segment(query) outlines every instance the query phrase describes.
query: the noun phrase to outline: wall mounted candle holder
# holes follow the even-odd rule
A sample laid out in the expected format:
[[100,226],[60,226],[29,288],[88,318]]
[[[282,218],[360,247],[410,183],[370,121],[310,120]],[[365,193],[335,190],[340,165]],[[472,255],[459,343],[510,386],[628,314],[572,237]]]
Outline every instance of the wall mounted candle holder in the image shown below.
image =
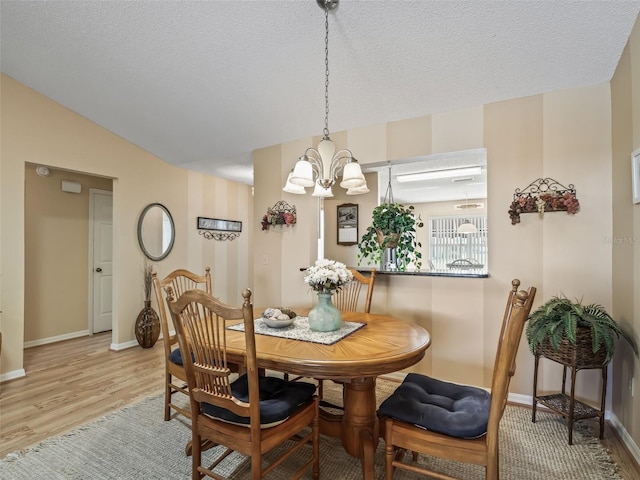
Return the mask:
[[569,214],[576,214],[580,209],[580,205],[576,195],[576,191],[572,183],[567,187],[550,178],[539,178],[523,189],[516,189],[514,193],[514,198],[508,211],[512,225],[520,224],[520,214],[525,213],[538,213],[541,218],[544,216],[545,212],[552,212],[565,211]]
[[296,207],[290,205],[286,202],[281,200],[277,202],[274,206],[267,209],[267,213],[262,217],[261,226],[262,230],[267,230],[271,227],[286,225],[287,227],[295,225],[297,221]]

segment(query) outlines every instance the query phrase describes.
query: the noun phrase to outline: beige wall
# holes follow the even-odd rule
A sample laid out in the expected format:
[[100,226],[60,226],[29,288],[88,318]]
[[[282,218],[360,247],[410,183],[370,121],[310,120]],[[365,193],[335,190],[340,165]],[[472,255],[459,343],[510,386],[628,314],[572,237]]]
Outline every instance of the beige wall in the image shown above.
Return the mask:
[[[112,179],[97,177],[52,169],[49,176],[43,178],[35,173],[36,165],[28,163],[25,172],[25,288],[29,301],[25,301],[24,322],[24,342],[30,342],[82,332],[86,333],[88,329],[89,293],[89,188],[112,191]],[[63,180],[78,182],[83,190],[78,194],[63,192],[60,185]]]
[[[3,75],[1,79],[1,115],[2,131],[0,177],[0,274],[2,289],[0,296],[1,324],[3,343],[0,371],[5,379],[21,373],[25,335],[25,297],[32,303],[31,286],[25,283],[25,165],[29,163],[49,165],[53,168],[113,179],[113,249],[114,267],[113,298],[113,348],[122,348],[136,342],[133,327],[144,297],[141,276],[142,254],[137,244],[136,229],[138,216],[147,204],[157,202],[164,204],[172,214],[176,227],[176,239],[172,253],[163,261],[154,263],[157,270],[162,276],[179,267],[201,272],[207,264],[212,267],[215,293],[231,304],[240,300],[242,288],[253,286],[253,264],[249,262],[249,245],[253,244],[254,218],[250,186],[184,170],[165,162],[8,77]],[[196,216],[216,217],[243,221],[243,232],[238,240],[224,242],[204,239],[196,230]],[[85,301],[86,295],[79,293],[80,301]]]
[[[612,264],[613,316],[628,328],[640,332],[640,241],[640,204],[633,205],[630,176],[630,153],[640,147],[640,21],[637,21],[611,82],[612,114],[612,165],[613,193],[612,197],[613,225],[609,238],[612,248]],[[639,446],[640,442],[640,364],[626,345],[621,342],[614,358],[612,404],[612,412]],[[630,396],[629,381],[635,377],[635,396]]]
[[[603,84],[502,102],[385,125],[332,134],[337,146],[350,148],[362,164],[386,160],[389,151],[402,155],[419,155],[486,147],[488,158],[489,279],[427,277],[380,277],[374,295],[373,312],[390,313],[423,325],[433,334],[433,342],[426,358],[412,369],[451,381],[489,386],[496,344],[507,294],[513,278],[519,278],[524,288],[532,285],[538,288],[537,305],[554,295],[564,295],[613,307],[611,245],[603,240],[612,230],[612,212],[610,86]],[[519,225],[511,225],[507,211],[516,188],[523,188],[540,177],[551,177],[565,185],[574,184],[583,209],[575,217],[564,213],[549,213],[542,218],[534,214],[524,215]],[[281,177],[264,182],[259,176],[255,178],[256,211],[266,207],[257,203],[259,197],[288,198],[281,190],[286,174],[305,147],[316,144],[317,138],[269,148],[272,171],[281,171]],[[523,340],[520,351],[518,371],[512,383],[512,393],[532,395],[533,358]],[[578,384],[578,397],[596,404],[599,398],[599,376],[593,372],[581,372]],[[545,361],[540,374],[541,390],[554,391],[560,387],[561,367]],[[274,298],[288,300],[291,291],[301,291],[301,275],[286,275],[282,268],[280,292],[274,291]],[[317,217],[317,207],[308,196],[296,198],[299,218]],[[285,251],[312,258],[312,244],[301,239]],[[261,248],[278,248],[279,237],[265,237]],[[310,305],[308,291],[298,298]],[[277,147],[292,153],[279,156]],[[256,158],[263,158],[264,152],[258,149]],[[326,241],[335,243],[331,233]],[[335,246],[326,250],[335,254]],[[283,256],[282,267],[288,263]]]

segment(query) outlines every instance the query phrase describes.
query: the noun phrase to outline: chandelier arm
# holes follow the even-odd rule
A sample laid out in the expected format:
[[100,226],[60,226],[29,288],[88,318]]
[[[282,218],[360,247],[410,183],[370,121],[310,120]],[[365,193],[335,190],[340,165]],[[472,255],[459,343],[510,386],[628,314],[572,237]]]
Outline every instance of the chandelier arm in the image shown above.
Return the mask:
[[324,170],[322,161],[320,153],[313,147],[309,147],[305,152],[305,156],[307,160],[311,164],[314,177],[314,182],[324,177]]
[[332,159],[330,169],[330,177],[335,180],[340,174],[346,164],[351,162],[355,160],[352,153],[348,149],[344,149],[335,153]]

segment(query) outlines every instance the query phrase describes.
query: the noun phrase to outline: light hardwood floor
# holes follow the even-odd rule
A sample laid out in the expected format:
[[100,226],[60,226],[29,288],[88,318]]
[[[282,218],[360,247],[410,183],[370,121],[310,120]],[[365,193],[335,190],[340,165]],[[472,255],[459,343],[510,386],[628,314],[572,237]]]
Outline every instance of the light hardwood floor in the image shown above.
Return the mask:
[[[9,453],[26,448],[52,436],[63,433],[151,395],[162,393],[164,380],[163,349],[160,340],[153,348],[145,349],[137,347],[118,352],[109,351],[111,332],[102,334],[26,349],[24,363],[27,376],[0,384],[0,459]],[[618,473],[625,480],[636,480],[640,478],[640,468],[612,427],[607,423],[603,442],[620,468]]]

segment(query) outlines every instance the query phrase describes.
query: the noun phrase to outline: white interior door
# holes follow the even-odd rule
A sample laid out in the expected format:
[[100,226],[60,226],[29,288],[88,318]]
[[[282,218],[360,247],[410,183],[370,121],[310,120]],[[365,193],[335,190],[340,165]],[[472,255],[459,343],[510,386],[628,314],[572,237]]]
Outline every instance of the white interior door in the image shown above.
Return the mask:
[[113,239],[112,230],[112,192],[97,190],[92,190],[91,192],[92,256],[90,260],[92,267],[92,284],[90,304],[92,308],[92,320],[90,324],[91,333],[97,333],[112,330],[112,243]]

